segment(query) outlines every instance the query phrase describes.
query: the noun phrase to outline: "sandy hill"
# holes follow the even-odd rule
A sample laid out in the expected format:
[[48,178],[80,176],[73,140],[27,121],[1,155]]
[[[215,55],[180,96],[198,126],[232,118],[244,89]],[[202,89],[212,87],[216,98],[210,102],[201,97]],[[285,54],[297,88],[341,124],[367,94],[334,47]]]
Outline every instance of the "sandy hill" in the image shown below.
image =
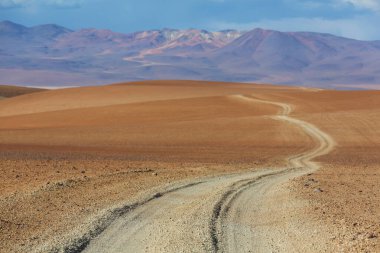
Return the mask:
[[[370,233],[380,232],[377,222],[380,217],[379,187],[380,175],[378,171],[380,144],[380,91],[338,91],[267,85],[211,82],[181,81],[146,81],[94,87],[84,87],[54,90],[22,95],[0,101],[0,223],[2,248],[9,252],[30,252],[42,246],[59,244],[71,230],[79,231],[85,227],[85,223],[104,210],[133,198],[152,188],[178,180],[261,168],[285,166],[287,157],[309,149],[314,145],[313,140],[296,126],[271,118],[281,110],[275,105],[252,101],[248,102],[241,96],[286,103],[294,109],[291,116],[312,123],[330,135],[338,144],[333,152],[318,159],[324,166],[316,173],[311,176],[315,185],[306,187],[309,178],[298,179],[293,182],[292,195],[307,203],[302,212],[309,219],[316,219],[337,235],[331,241],[340,249],[338,245],[349,245],[353,252],[362,250],[375,251],[380,249],[378,239],[368,239]],[[323,194],[314,194],[314,186],[323,189]]]

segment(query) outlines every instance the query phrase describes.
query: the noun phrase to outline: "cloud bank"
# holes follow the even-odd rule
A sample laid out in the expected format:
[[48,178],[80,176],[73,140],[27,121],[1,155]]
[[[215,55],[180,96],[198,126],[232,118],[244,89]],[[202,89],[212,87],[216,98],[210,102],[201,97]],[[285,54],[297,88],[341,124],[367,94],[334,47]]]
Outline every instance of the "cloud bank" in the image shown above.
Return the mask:
[[67,8],[80,7],[84,0],[0,0],[0,8],[23,8],[34,6],[41,6],[45,5],[52,6],[60,8]]
[[374,11],[380,11],[380,0],[340,0],[341,2],[346,4],[350,4],[355,7],[358,8],[366,9]]

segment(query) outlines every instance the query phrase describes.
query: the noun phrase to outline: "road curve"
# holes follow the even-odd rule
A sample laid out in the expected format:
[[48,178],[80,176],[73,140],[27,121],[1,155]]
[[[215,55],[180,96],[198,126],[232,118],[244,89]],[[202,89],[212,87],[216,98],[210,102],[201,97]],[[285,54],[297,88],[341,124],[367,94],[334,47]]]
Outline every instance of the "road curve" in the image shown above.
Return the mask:
[[282,109],[279,114],[272,117],[273,119],[287,122],[298,127],[311,137],[315,142],[315,148],[288,158],[289,168],[278,174],[268,177],[261,178],[261,180],[252,180],[251,183],[236,188],[236,190],[227,192],[218,205],[218,214],[212,224],[212,234],[214,239],[213,248],[213,252],[319,252],[323,250],[323,245],[318,245],[311,247],[306,242],[304,234],[306,231],[303,224],[300,224],[297,219],[289,220],[283,219],[290,208],[292,201],[287,195],[278,191],[280,185],[291,179],[314,171],[319,168],[318,164],[311,160],[317,157],[329,153],[336,145],[333,139],[315,126],[309,123],[289,116],[292,111],[291,106],[284,103],[262,100],[249,96],[237,95],[241,100],[260,102],[278,106]]
[[124,213],[101,233],[91,240],[83,252],[233,252],[310,252],[310,250],[318,250],[318,246],[308,247],[298,234],[308,229],[296,219],[289,218],[286,214],[294,202],[288,195],[281,191],[281,186],[291,179],[305,174],[317,169],[319,165],[311,160],[317,157],[326,154],[332,150],[335,144],[332,138],[310,123],[289,116],[292,110],[291,106],[282,103],[257,99],[251,96],[241,95],[236,95],[231,97],[241,102],[258,102],[272,104],[280,107],[281,111],[273,119],[283,121],[296,126],[314,139],[316,144],[313,149],[289,158],[289,167],[281,169],[266,169],[203,179],[156,196],[136,206],[128,212]]

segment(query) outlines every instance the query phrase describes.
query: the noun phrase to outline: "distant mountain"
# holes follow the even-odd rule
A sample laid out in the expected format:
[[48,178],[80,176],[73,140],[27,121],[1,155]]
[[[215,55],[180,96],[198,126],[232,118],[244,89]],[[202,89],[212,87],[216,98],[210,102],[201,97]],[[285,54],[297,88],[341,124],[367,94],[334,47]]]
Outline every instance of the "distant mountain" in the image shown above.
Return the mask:
[[61,35],[72,32],[72,31],[66,28],[56,25],[51,24],[47,25],[35,26],[30,28],[8,21],[0,22],[0,37],[5,39],[10,37],[16,41],[23,40],[39,40],[43,39],[50,40],[60,36]]
[[251,75],[259,77],[257,81],[264,82],[287,84],[297,84],[326,87],[354,84],[360,85],[371,84],[380,84],[380,41],[369,42],[343,38],[327,34],[304,32],[288,33],[258,29],[246,33],[224,47],[214,51],[208,58],[220,63],[218,66],[225,71],[229,71],[234,74],[235,78],[244,77],[241,81],[248,80]]
[[3,36],[16,36],[21,34],[28,30],[28,28],[22,25],[17,24],[9,21],[2,21],[4,22],[0,22],[0,35]]
[[133,80],[160,79],[185,79],[256,82],[324,87],[365,87],[380,83],[380,41],[361,41],[325,34],[306,32],[282,32],[260,29],[244,32],[229,30],[215,32],[193,29],[183,30],[169,29],[142,31],[129,34],[117,33],[109,30],[85,29],[75,31],[56,25],[46,25],[27,27],[4,20],[0,25],[0,83],[30,85],[88,85]]

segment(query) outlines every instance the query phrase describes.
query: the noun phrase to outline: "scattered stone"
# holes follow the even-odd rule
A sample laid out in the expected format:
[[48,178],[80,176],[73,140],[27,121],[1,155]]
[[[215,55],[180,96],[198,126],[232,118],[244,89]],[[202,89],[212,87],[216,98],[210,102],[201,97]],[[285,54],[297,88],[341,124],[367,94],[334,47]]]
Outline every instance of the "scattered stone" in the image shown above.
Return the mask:
[[158,198],[162,196],[162,194],[161,193],[157,193],[153,195],[153,198]]
[[368,239],[372,239],[377,238],[377,235],[375,233],[371,233],[368,235]]
[[317,189],[313,189],[315,190],[313,191],[318,193],[319,192],[320,193],[324,191],[320,188],[315,188]]
[[151,174],[154,176],[157,176],[158,174],[159,173],[155,172]]

